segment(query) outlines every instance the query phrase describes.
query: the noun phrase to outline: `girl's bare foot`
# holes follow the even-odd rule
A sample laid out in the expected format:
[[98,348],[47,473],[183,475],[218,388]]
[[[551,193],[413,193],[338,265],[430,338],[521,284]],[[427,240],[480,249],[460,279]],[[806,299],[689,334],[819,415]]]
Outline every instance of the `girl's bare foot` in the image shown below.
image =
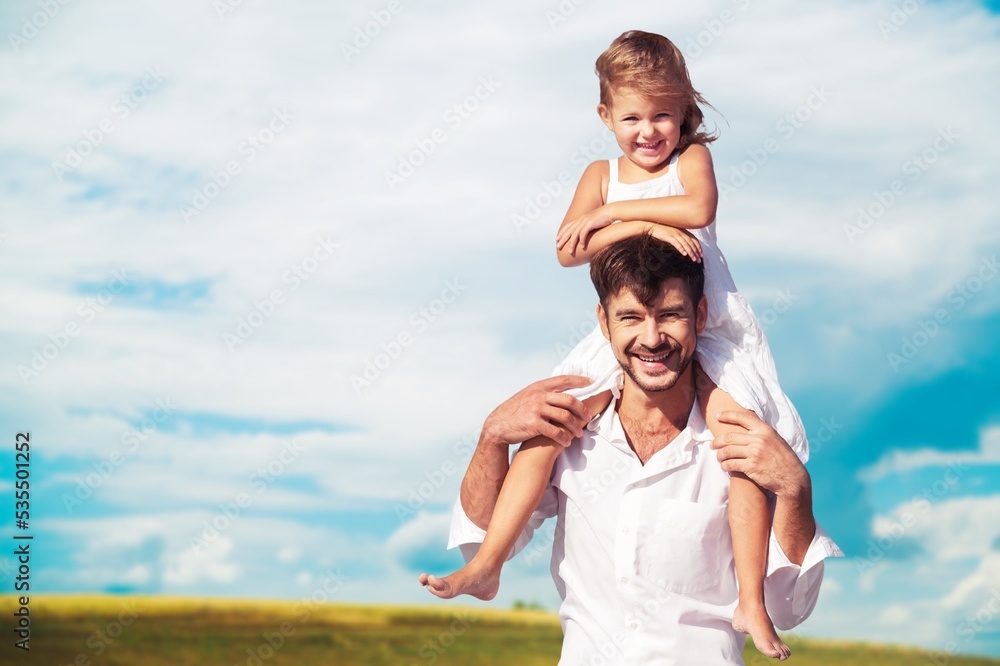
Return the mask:
[[420,583],[436,596],[447,599],[463,594],[467,594],[483,600],[492,600],[497,594],[499,587],[499,571],[493,572],[473,569],[470,564],[445,578],[438,578],[432,575],[422,574],[419,578]]
[[750,635],[758,651],[767,656],[783,661],[791,655],[791,649],[777,636],[772,623],[762,603],[749,603],[741,600],[735,609],[732,624],[736,631]]

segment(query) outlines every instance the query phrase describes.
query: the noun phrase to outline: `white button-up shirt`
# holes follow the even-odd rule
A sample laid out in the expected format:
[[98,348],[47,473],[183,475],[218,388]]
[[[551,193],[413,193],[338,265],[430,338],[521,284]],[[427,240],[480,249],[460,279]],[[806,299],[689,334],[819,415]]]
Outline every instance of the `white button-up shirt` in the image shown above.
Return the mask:
[[[742,664],[743,635],[733,630],[731,622],[738,595],[727,510],[729,479],[708,444],[713,440],[696,404],[685,430],[643,465],[628,444],[613,402],[555,462],[550,484],[510,556],[522,549],[545,519],[557,516],[551,563],[552,574],[563,602],[559,611],[564,637],[560,666]],[[823,575],[823,559],[843,554],[819,526],[801,566],[790,562],[771,533],[764,598],[770,615],[778,629],[791,629],[808,617],[815,605]],[[460,546],[467,561],[473,556],[486,533],[471,522],[457,501],[452,520],[449,548]]]

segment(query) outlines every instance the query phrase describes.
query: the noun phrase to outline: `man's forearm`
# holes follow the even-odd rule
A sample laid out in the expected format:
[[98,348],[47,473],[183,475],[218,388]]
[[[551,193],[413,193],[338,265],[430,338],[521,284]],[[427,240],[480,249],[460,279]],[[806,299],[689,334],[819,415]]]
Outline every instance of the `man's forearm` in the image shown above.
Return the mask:
[[492,441],[484,429],[469,465],[461,486],[460,497],[462,506],[470,520],[482,529],[487,529],[498,497],[509,467],[509,452],[508,445]]
[[579,436],[589,419],[584,403],[565,393],[565,389],[586,387],[591,381],[588,377],[565,375],[540,380],[523,389],[497,407],[484,422],[477,447],[462,483],[460,494],[461,504],[470,520],[483,529],[487,528],[509,467],[509,448],[512,444],[528,441],[539,436],[547,437],[565,446],[571,442],[574,435]]
[[780,546],[790,561],[796,564],[802,563],[815,534],[816,527],[812,509],[811,480],[803,470],[804,479],[787,490],[777,495],[773,523],[773,530]]

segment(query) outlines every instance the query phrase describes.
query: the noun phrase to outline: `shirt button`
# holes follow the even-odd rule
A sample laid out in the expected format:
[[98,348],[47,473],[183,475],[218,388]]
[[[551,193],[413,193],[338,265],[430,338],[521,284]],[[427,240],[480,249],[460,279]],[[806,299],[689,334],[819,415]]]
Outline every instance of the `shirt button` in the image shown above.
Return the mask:
[[634,623],[634,622],[630,625],[631,629],[636,630],[638,627],[637,623]]
[[626,584],[628,583],[628,579],[625,577],[621,578],[621,584]]

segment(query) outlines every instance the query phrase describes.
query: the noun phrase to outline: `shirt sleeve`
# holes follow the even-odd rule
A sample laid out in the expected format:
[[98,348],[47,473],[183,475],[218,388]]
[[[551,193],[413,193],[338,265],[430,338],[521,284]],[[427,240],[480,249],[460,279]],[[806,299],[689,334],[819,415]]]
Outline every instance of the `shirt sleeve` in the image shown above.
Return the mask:
[[824,572],[824,560],[828,557],[843,557],[843,552],[817,523],[815,534],[801,565],[793,564],[782,550],[773,531],[770,538],[767,574],[764,585],[765,605],[776,628],[783,630],[790,630],[808,618],[817,603]]
[[[459,498],[455,503],[453,510],[448,545],[448,549],[459,547],[464,558],[467,563],[475,556],[487,532],[476,525],[466,514]],[[529,519],[528,523],[517,539],[506,559],[510,560],[529,543],[534,533],[542,524],[545,520],[556,515],[558,507],[558,497],[556,488],[550,484],[543,493],[538,506]]]

